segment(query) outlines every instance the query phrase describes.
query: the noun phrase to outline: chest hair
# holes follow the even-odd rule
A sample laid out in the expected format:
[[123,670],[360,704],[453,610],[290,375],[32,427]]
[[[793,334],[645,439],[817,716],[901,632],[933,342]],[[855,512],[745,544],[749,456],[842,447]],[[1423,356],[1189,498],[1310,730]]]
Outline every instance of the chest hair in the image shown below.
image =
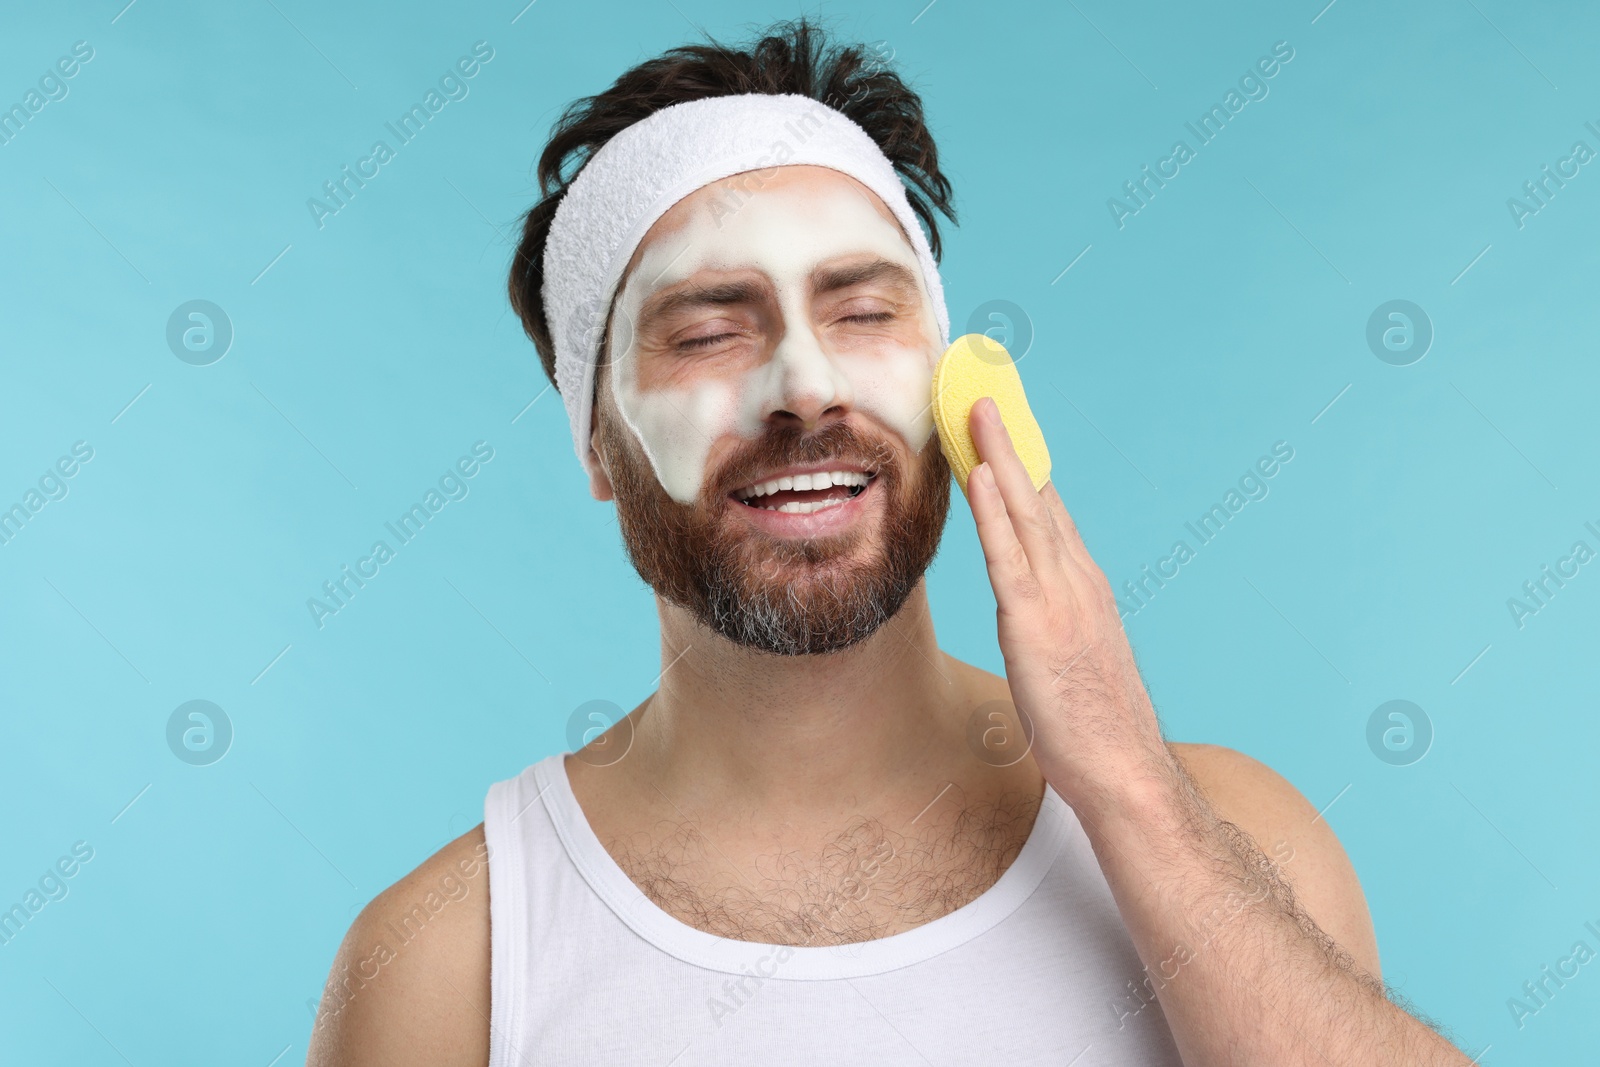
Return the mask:
[[728,939],[794,946],[828,946],[878,939],[927,923],[967,904],[988,889],[1014,861],[1032,829],[1042,798],[1014,791],[991,804],[926,812],[902,833],[867,815],[855,818],[814,853],[793,849],[766,852],[738,863],[727,856],[690,822],[659,823],[654,830],[606,842],[607,852],[654,904],[689,926]]

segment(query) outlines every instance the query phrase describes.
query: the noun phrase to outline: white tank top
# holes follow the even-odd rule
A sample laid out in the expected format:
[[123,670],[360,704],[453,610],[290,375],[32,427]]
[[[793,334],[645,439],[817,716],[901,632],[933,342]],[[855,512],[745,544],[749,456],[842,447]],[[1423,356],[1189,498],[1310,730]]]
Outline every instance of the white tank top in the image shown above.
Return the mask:
[[491,942],[491,1067],[557,1064],[658,1067],[746,1064],[783,1067],[846,1063],[884,1067],[983,1064],[1064,1067],[1182,1067],[1174,1040],[1093,852],[1074,812],[1049,785],[1025,846],[996,882],[971,902],[933,921],[884,938],[840,946],[778,946],[725,939],[687,925],[651,902],[604,849],[571,790],[562,753],[549,756],[488,790],[483,824],[489,851]]

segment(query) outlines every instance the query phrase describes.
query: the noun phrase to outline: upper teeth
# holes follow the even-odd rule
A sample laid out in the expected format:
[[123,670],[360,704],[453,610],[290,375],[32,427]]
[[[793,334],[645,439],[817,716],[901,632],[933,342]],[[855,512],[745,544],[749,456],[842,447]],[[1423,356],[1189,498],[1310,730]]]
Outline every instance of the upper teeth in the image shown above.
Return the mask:
[[869,481],[869,475],[861,471],[849,470],[839,470],[780,477],[737,490],[735,495],[742,500],[748,500],[785,490],[815,490],[826,489],[834,485],[863,486]]

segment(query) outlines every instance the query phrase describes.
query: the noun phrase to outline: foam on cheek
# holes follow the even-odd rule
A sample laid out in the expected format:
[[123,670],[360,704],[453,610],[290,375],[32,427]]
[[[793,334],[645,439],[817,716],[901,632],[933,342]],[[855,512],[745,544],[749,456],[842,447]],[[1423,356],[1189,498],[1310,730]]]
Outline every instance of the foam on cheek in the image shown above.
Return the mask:
[[872,414],[902,437],[913,452],[920,451],[933,435],[934,427],[931,404],[932,380],[936,360],[927,359],[927,352],[916,351],[913,358],[884,359],[877,353],[864,357],[850,355],[834,357],[844,368],[857,389],[859,408]]
[[[641,389],[638,383],[638,346],[631,344],[626,351],[615,356],[610,381],[615,406],[641,446],[665,492],[678,503],[693,504],[701,491],[706,464],[713,442],[723,434],[736,433],[743,422],[739,406],[746,389],[739,378],[703,375],[687,383]],[[681,279],[681,274],[674,275],[672,260],[694,236],[688,233],[646,249],[619,298],[617,313],[636,323],[643,302],[653,290]],[[658,279],[649,290],[635,280],[639,278]],[[693,256],[684,252],[682,260]]]
[[613,374],[613,395],[617,407],[646,454],[665,492],[679,503],[693,504],[702,489],[705,467],[713,442],[723,434],[736,432],[741,422],[739,407],[741,391],[738,380],[709,379],[684,387],[638,391],[636,367],[631,364],[624,374]]
[[844,255],[871,252],[906,266],[921,279],[915,257],[895,224],[884,218],[855,190],[832,182],[820,192],[789,186],[759,191],[728,215],[725,200],[699,204],[685,227],[647,247],[625,285],[617,310],[635,322],[647,296],[705,269],[755,269],[769,276],[777,291],[784,330],[771,358],[737,373],[691,375],[685,383],[639,389],[636,348],[617,355],[610,379],[615,405],[642,446],[664,490],[677,502],[691,504],[701,492],[713,443],[725,435],[754,439],[772,412],[792,408],[801,397],[819,405],[847,404],[885,424],[918,452],[934,433],[929,401],[937,345],[936,328],[923,284],[919,344],[879,344],[866,351],[827,353],[819,343],[810,318],[806,277],[818,263]]

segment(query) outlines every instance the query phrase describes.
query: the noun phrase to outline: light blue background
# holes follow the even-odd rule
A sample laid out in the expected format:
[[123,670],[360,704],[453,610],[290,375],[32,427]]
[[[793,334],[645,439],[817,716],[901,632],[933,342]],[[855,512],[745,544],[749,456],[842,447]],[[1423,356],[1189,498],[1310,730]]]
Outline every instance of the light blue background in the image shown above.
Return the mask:
[[[0,954],[1,1059],[43,1064],[299,1063],[333,951],[358,907],[478,819],[486,786],[565,746],[568,713],[592,698],[634,707],[660,672],[653,601],[625,561],[608,506],[587,497],[561,408],[503,295],[515,219],[535,199],[530,168],[559,109],[702,27],[725,39],[801,10],[767,2],[313,4],[307,1],[11,6],[0,39],[0,105],[15,103],[76,40],[95,56],[0,152],[0,506],[10,506],[78,439],[95,455],[0,553],[0,906],[9,906],[80,839],[95,856]],[[1519,230],[1505,202],[1600,123],[1600,14],[1591,4],[1482,1],[1068,5],[918,0],[821,8],[849,38],[886,42],[923,96],[962,218],[947,230],[944,275],[956,327],[989,299],[1020,305],[1037,335],[1020,366],[1052,450],[1059,489],[1113,583],[1136,577],[1278,440],[1295,448],[1292,463],[1126,625],[1171,737],[1228,744],[1271,764],[1328,814],[1363,879],[1390,981],[1488,1065],[1569,1063],[1594,1059],[1600,963],[1590,964],[1519,1031],[1505,1002],[1600,923],[1595,712],[1600,563],[1591,563],[1519,630],[1506,601],[1600,522],[1595,413],[1600,164],[1590,164]],[[960,494],[929,587],[943,647],[998,671],[992,599]],[[480,39],[495,53],[468,87],[320,230],[305,204]],[[480,439],[495,459],[320,631],[305,604]],[[1106,202],[1170,145],[1280,39],[1295,58],[1121,230]],[[224,307],[237,333],[225,358],[201,368],[177,360],[164,341],[168,315],[192,298]],[[220,763],[189,767],[166,747],[167,716],[191,698],[219,703],[237,733]],[[1366,347],[1367,316],[1396,297],[1422,305],[1437,334],[1420,363],[1389,366]],[[1397,697],[1420,704],[1437,734],[1420,763],[1390,767],[1367,748],[1368,715]]]

